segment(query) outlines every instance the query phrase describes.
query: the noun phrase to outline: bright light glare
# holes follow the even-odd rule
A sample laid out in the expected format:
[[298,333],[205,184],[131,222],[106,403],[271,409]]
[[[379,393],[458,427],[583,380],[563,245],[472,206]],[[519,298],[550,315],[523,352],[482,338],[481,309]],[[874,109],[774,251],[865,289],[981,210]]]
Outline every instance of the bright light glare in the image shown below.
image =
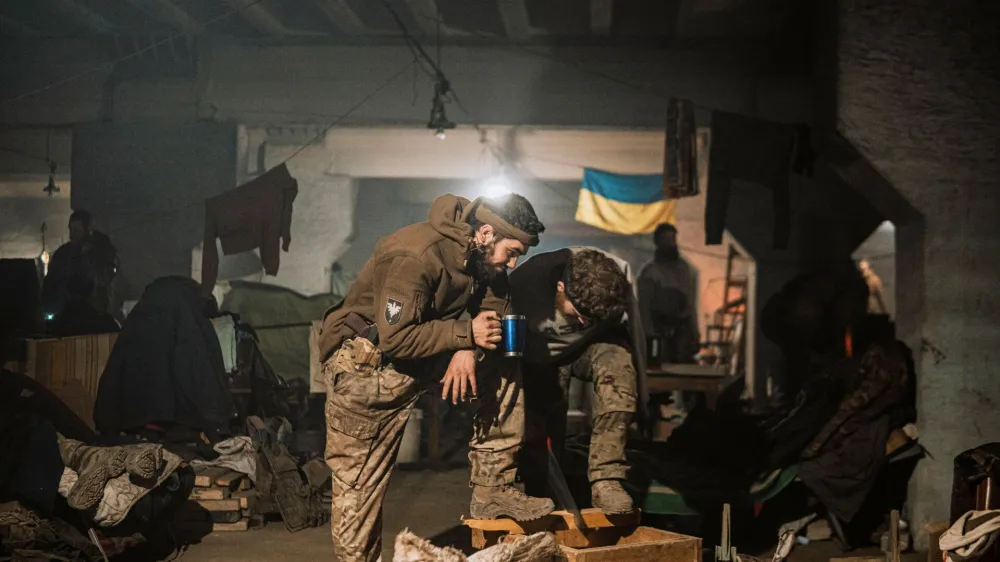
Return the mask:
[[501,177],[495,177],[487,180],[483,184],[480,189],[482,196],[489,198],[494,198],[503,196],[511,193],[509,186],[505,179]]

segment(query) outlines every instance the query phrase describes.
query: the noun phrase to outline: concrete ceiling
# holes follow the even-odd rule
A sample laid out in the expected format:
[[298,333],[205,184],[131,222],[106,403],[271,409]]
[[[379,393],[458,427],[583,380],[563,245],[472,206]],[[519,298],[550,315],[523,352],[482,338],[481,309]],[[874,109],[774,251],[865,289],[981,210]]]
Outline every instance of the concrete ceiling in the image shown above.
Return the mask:
[[[675,40],[729,37],[764,37],[781,29],[795,0],[298,0],[292,3],[284,0],[6,0],[0,3],[0,38],[38,38],[94,36],[138,45],[164,37],[177,37],[180,45],[194,37],[213,36],[232,40],[283,44],[307,42],[367,44],[399,40],[399,29],[384,2],[389,3],[412,33],[432,45],[438,41],[449,44],[510,42],[556,44],[666,44]],[[173,42],[159,45],[166,51],[175,47]]]

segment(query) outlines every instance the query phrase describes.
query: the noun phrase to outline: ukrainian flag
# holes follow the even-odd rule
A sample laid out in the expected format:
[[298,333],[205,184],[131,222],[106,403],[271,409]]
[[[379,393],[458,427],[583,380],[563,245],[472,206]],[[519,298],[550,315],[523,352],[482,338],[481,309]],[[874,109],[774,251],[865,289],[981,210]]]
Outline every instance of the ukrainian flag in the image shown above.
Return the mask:
[[586,169],[579,196],[577,212],[575,217],[577,221],[611,232],[623,234],[641,234],[653,232],[660,223],[675,223],[676,199],[665,199],[662,174],[640,175],[625,175]]

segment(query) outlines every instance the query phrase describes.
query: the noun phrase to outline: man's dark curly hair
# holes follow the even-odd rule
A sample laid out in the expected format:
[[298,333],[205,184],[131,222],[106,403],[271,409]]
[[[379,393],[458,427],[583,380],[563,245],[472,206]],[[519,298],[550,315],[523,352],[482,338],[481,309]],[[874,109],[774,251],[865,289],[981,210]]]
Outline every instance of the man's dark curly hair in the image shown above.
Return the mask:
[[567,271],[564,277],[567,297],[582,315],[604,322],[618,319],[625,313],[628,303],[630,287],[624,272],[614,260],[602,253],[594,250],[583,250],[572,255],[567,266]]
[[[530,202],[524,197],[518,194],[513,193],[500,197],[484,199],[482,205],[497,214],[514,227],[532,236],[537,236],[545,231],[545,226],[538,218]],[[482,224],[474,220],[472,225],[475,230]],[[496,240],[504,239],[498,232]]]

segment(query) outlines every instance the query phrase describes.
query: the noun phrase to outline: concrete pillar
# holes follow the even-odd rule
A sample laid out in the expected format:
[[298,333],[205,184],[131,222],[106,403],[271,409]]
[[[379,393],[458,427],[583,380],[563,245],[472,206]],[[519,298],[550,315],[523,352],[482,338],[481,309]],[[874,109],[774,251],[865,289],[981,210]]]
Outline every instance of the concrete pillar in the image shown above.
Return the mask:
[[292,226],[292,241],[288,252],[281,253],[281,265],[277,277],[264,277],[263,282],[286,287],[307,295],[330,292],[331,268],[348,250],[353,236],[358,186],[352,177],[329,172],[333,165],[333,155],[321,141],[302,149],[301,145],[267,146],[265,161],[267,168],[277,165],[298,151],[296,156],[288,162],[289,171],[298,182],[298,194],[294,204]]

